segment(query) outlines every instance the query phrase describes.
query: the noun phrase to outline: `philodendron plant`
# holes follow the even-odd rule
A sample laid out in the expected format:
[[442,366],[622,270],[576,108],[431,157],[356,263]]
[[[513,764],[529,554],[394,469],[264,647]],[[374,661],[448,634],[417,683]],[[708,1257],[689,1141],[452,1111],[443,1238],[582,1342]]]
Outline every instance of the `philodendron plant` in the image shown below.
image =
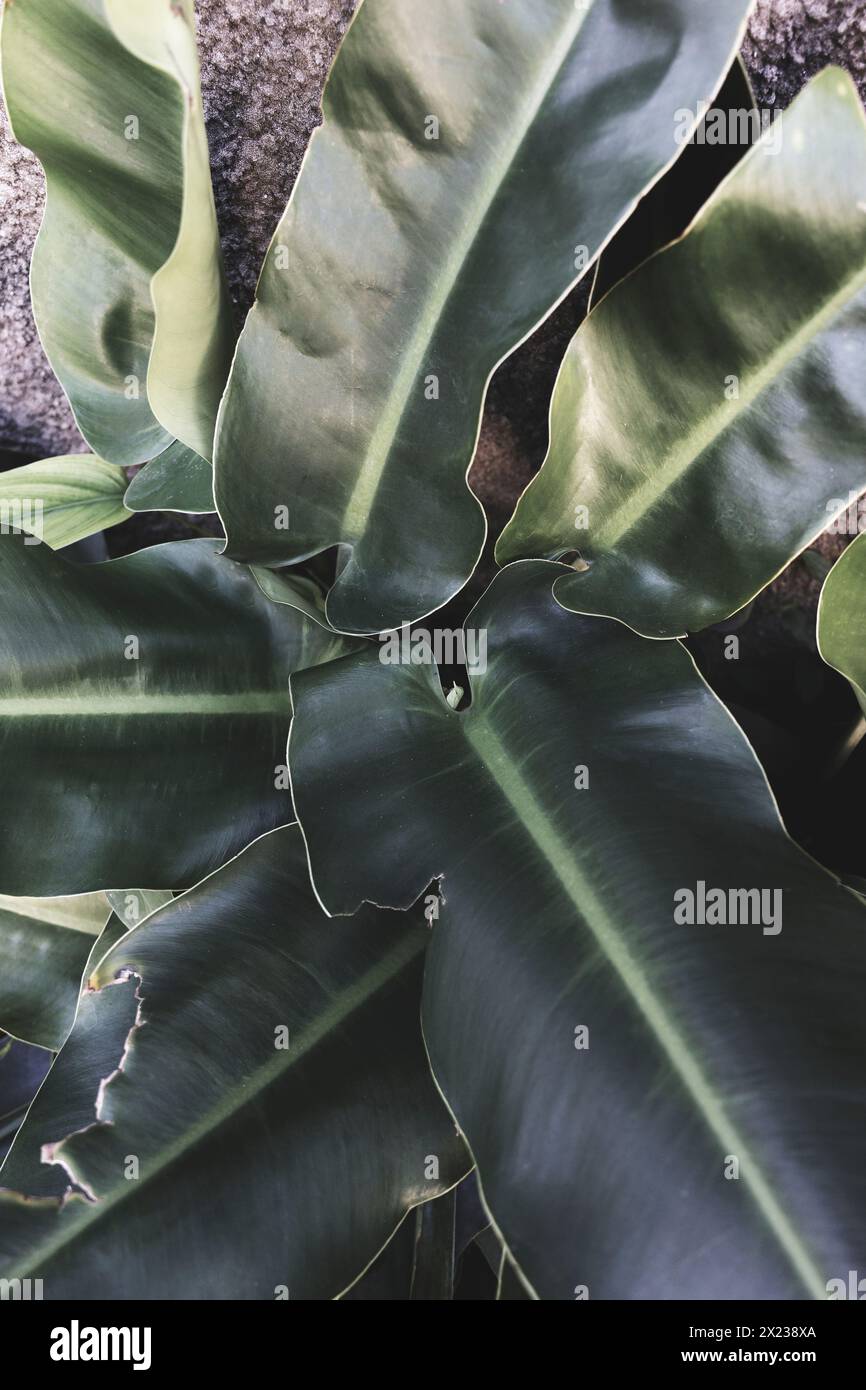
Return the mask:
[[[2,20],[2,74],[12,129],[44,165],[48,204],[33,260],[33,309],[43,343],[91,453],[34,462],[2,475],[0,743],[7,789],[0,811],[0,1029],[56,1055],[0,1171],[0,1276],[40,1280],[45,1299],[449,1299],[469,1244],[492,1265],[501,1299],[827,1298],[866,1266],[866,902],[790,840],[752,746],[678,640],[739,613],[866,487],[866,125],[853,82],[829,68],[713,177],[707,104],[723,82],[750,96],[735,56],[749,7],[739,0],[363,0],[336,56],[316,131],[235,345],[220,258],[198,77],[192,0],[13,0]],[[486,516],[467,483],[489,377],[587,274],[596,277],[591,311],[567,348],[551,402],[549,454],[497,543],[500,568],[458,630],[431,615],[466,590],[486,539]],[[820,614],[820,653],[862,694],[866,561],[859,539],[827,578]],[[172,541],[97,565],[66,558],[62,548],[143,510],[216,513],[226,538]],[[689,214],[672,232],[663,210],[682,197]]]

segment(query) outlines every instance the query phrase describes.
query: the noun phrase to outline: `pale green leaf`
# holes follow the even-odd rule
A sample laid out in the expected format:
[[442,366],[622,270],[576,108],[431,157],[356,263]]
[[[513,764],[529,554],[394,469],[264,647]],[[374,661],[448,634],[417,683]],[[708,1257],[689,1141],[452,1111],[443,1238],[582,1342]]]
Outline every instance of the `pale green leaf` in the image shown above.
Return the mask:
[[849,680],[862,710],[866,716],[866,607],[866,536],[860,535],[846,549],[826,577],[819,602],[817,630],[818,649],[824,660]]
[[210,180],[195,48],[193,0],[26,0],[4,7],[0,45],[4,93],[15,137],[40,158],[47,180],[46,210],[33,258],[31,284],[34,313],[44,348],[69,400],[82,433],[96,454],[122,465],[149,460],[177,437],[203,455],[211,454],[214,422],[231,352],[231,329]]
[[580,564],[555,585],[556,599],[574,611],[614,616],[651,638],[681,635],[720,621],[743,607],[866,488],[866,407],[866,124],[856,88],[847,73],[831,68],[817,76],[718,188],[683,238],[647,261],[604,297],[575,335],[563,363],[552,402],[550,451],[540,473],[528,487],[497,546],[497,559],[579,552]]
[[0,473],[0,525],[4,531],[22,530],[56,550],[126,520],[132,514],[123,503],[128,481],[122,467],[93,456],[79,454],[46,459]]

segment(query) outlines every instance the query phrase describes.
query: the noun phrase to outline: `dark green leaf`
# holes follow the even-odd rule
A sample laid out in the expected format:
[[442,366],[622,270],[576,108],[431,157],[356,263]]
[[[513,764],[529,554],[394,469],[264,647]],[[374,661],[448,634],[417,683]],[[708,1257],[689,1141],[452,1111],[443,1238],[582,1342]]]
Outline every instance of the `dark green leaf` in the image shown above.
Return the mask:
[[93,947],[111,912],[104,893],[93,893],[75,897],[36,898],[0,896],[0,1027],[17,1038],[53,1050],[60,1049],[71,1027],[79,995],[82,976]]
[[[473,1152],[485,1201],[528,1290],[543,1298],[574,1299],[585,1286],[592,1298],[822,1298],[826,1281],[865,1266],[866,1066],[866,917],[862,903],[788,840],[751,748],[678,643],[647,642],[619,623],[569,614],[550,595],[561,566],[527,561],[502,571],[467,623],[487,638],[486,669],[471,677],[472,705],[462,714],[449,708],[430,665],[386,665],[369,649],[292,679],[296,715],[289,744],[293,789],[318,894],[330,912],[348,912],[363,899],[405,906],[443,875],[425,978],[424,1028],[434,1074]],[[718,903],[740,921],[717,924]],[[710,897],[709,923],[701,923],[701,894]],[[691,893],[695,923],[684,923]]]
[[232,556],[277,567],[343,542],[351,552],[329,597],[328,618],[340,630],[371,633],[433,611],[462,586],[478,559],[486,532],[483,511],[465,484],[489,377],[495,368],[568,293],[643,191],[677,155],[675,111],[714,90],[732,55],[747,9],[746,0],[585,0],[364,0],[341,47],[325,90],[324,115],[267,256],[254,305],[243,331],[219,416],[215,493]]
[[[470,1164],[430,1078],[418,1021],[422,964],[429,933],[414,920],[368,907],[348,921],[327,921],[311,894],[301,834],[293,826],[260,839],[229,865],[125,935],[101,963],[72,1033],[15,1143],[0,1178],[13,1192],[0,1195],[0,1270],[4,1277],[43,1277],[45,1298],[318,1299],[336,1297],[368,1266],[410,1208],[443,1192],[462,1177]],[[78,1189],[65,1203],[22,1201],[45,1190],[38,1178],[46,1163],[61,1165]],[[115,1021],[124,1008],[130,1033],[120,1054]],[[90,1103],[90,1119],[74,1133],[68,1126]]]
[[0,811],[0,890],[17,895],[57,895],[140,884],[150,888],[179,888],[194,882],[265,831],[293,819],[285,765],[285,746],[290,715],[288,676],[293,669],[346,651],[346,644],[288,605],[269,602],[247,569],[218,555],[219,541],[187,541],[158,546],[105,564],[77,565],[13,535],[0,537],[0,631],[6,656],[0,679],[0,747],[8,794]]

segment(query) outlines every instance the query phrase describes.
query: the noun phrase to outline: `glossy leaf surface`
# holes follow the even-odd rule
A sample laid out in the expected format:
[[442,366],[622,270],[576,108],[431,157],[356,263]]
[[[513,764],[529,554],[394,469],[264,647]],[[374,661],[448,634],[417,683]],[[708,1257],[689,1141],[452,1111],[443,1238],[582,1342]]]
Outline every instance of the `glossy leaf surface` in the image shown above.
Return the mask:
[[652,258],[604,297],[575,335],[558,378],[552,405],[550,451],[540,473],[528,487],[497,547],[498,560],[578,551],[585,567],[557,582],[556,599],[573,610],[617,617],[647,636],[664,637],[699,630],[739,610],[813,540],[866,484],[864,377],[866,338],[866,123],[854,83],[837,68],[817,76],[727,178],[680,241]]
[[324,114],[265,262],[255,304],[243,331],[220,413],[216,465],[216,498],[234,558],[280,566],[343,542],[352,552],[329,597],[328,618],[340,630],[367,634],[421,616],[444,603],[469,577],[484,543],[485,517],[466,483],[488,379],[495,367],[563,298],[646,187],[676,155],[674,112],[717,87],[734,50],[748,6],[740,0],[697,6],[690,0],[393,0],[364,0],[341,47],[325,90]]
[[862,1266],[865,1243],[866,1130],[862,1078],[866,1054],[866,921],[863,904],[788,840],[752,750],[677,643],[646,642],[620,623],[568,614],[550,594],[563,567],[527,561],[502,571],[472,614],[467,627],[486,636],[486,669],[472,677],[472,704],[464,713],[450,709],[430,665],[386,665],[370,650],[292,678],[296,714],[289,745],[294,794],[319,897],[333,913],[350,912],[362,898],[403,907],[443,876],[425,979],[424,1028],[434,1074],[472,1150],[486,1203],[526,1286],[539,1297],[570,1300],[581,1285],[595,1298],[822,1298],[826,1281]]
[[150,888],[181,888],[197,880],[266,830],[293,820],[285,768],[285,747],[290,715],[288,676],[294,668],[344,652],[347,644],[285,604],[270,603],[246,568],[219,556],[217,540],[173,542],[98,565],[73,564],[19,536],[0,536],[0,632],[6,657],[0,681],[0,754],[7,782],[16,789],[0,813],[0,889],[7,893],[45,896],[143,884]]
[[[423,957],[430,933],[416,921],[368,907],[351,920],[327,921],[310,891],[302,839],[294,826],[262,838],[229,865],[124,936],[99,966],[70,1039],[40,1093],[0,1175],[0,1240],[0,1269],[5,1277],[43,1277],[46,1298],[303,1299],[335,1297],[365,1270],[410,1208],[443,1192],[464,1176],[469,1162],[430,1077],[418,1020]],[[20,1196],[45,1193],[40,1151],[87,1195],[25,1203]],[[131,1028],[121,1062],[117,1049],[119,1020]],[[75,1133],[66,1126],[89,1105],[90,1117]],[[138,1177],[129,1178],[129,1154],[138,1157]]]

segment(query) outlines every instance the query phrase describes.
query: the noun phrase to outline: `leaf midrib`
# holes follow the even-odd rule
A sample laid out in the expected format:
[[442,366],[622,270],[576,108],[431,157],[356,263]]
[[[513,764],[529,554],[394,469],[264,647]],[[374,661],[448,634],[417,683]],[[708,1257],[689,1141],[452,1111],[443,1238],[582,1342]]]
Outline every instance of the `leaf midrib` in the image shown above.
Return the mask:
[[132,691],[113,694],[45,695],[7,695],[0,692],[0,719],[138,717],[143,715],[164,716],[221,716],[237,714],[268,714],[291,715],[288,692],[250,690],[227,694],[212,693],[166,694]]
[[[121,1181],[115,1189],[93,1203],[77,1207],[78,1216],[73,1225],[29,1254],[25,1265],[15,1266],[18,1277],[26,1277],[48,1262],[90,1228],[93,1223],[138,1192],[226,1122],[232,1120],[320,1043],[346,1022],[355,1010],[364,1007],[377,992],[386,987],[425,949],[426,943],[407,933],[389,953],[349,988],[335,997],[328,1008],[307,1030],[299,1042],[282,1051],[275,1050],[274,1056],[255,1076],[224,1093],[220,1103],[212,1108],[197,1122],[149,1161],[136,1183]],[[74,1163],[67,1158],[63,1166],[75,1181],[82,1181],[82,1175],[76,1173]],[[145,984],[140,984],[143,999],[142,1022],[147,1024]],[[115,1116],[111,1121],[94,1120],[95,1127],[105,1124],[119,1125]],[[72,1134],[56,1144],[54,1151],[58,1155]],[[133,1065],[123,1073],[134,1084]],[[135,1034],[136,1023],[129,1034]]]
[[671,1022],[637,961],[633,957],[602,902],[576,862],[573,851],[559,833],[489,722],[471,710],[459,717],[466,740],[551,869],[645,1021],[672,1068],[725,1153],[739,1154],[745,1183],[757,1207],[811,1296],[822,1301],[826,1294],[825,1284],[810,1254],[784,1212],[750,1150],[675,1024]]
[[451,298],[469,254],[477,239],[490,209],[506,180],[533,124],[572,48],[593,6],[592,2],[584,8],[575,7],[562,39],[542,67],[539,81],[532,86],[514,128],[515,132],[492,164],[492,172],[488,180],[479,180],[478,191],[460,234],[455,240],[440,273],[436,276],[434,293],[430,296],[401,355],[401,365],[379,415],[379,419],[360,464],[358,477],[344,509],[342,531],[344,537],[358,537],[363,533],[412,392],[446,307]]
[[[866,285],[866,262],[855,273],[847,277],[840,288],[803,322],[800,328],[771,353],[759,369],[747,377],[740,377],[740,397],[732,401],[724,400],[681,439],[677,448],[666,455],[661,467],[646,475],[642,483],[600,525],[590,539],[592,545],[607,552],[615,546],[644,519],[653,508],[727,431],[735,428],[763,393],[793,364],[837,315],[841,313]],[[701,235],[697,229],[692,235]]]
[[[107,506],[122,505],[122,500],[126,487],[118,487],[113,491],[95,492],[83,492],[81,496],[68,500],[55,502],[45,495],[46,489],[37,492],[36,488],[31,488],[28,495],[21,491],[16,493],[16,500],[31,502],[42,501],[46,517],[70,510],[95,509],[102,509]],[[0,490],[0,502],[11,500]],[[27,530],[22,525],[21,530]]]

